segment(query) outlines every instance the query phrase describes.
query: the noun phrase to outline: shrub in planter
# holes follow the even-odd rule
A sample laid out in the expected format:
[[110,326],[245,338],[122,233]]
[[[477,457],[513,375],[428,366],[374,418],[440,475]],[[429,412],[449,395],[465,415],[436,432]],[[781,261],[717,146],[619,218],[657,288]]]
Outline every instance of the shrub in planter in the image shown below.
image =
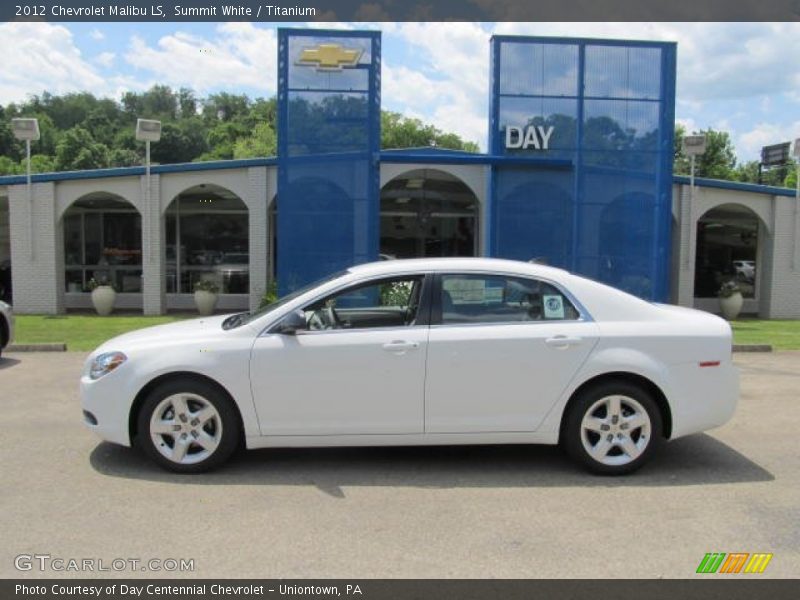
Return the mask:
[[722,315],[727,320],[733,320],[737,318],[742,308],[743,302],[743,297],[740,289],[737,283],[733,279],[723,283],[718,293]]
[[271,304],[278,300],[277,282],[273,280],[268,283],[265,291],[260,300],[259,308],[262,308]]
[[194,284],[194,300],[199,314],[206,316],[212,314],[216,306],[220,289],[216,283],[206,280],[200,280]]
[[99,316],[108,316],[113,310],[116,297],[116,292],[113,285],[104,279],[98,282],[95,278],[91,278],[88,283],[87,286],[91,293],[91,297],[93,305]]

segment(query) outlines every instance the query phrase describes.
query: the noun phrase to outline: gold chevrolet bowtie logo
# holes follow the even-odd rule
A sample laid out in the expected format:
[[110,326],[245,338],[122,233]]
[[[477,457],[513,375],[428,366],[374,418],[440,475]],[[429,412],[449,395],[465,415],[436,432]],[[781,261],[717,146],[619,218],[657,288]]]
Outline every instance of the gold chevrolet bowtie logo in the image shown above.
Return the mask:
[[358,62],[362,54],[362,50],[357,48],[345,48],[338,44],[320,44],[315,47],[304,48],[296,64],[303,66],[316,66],[318,70],[338,71],[345,67],[354,67]]

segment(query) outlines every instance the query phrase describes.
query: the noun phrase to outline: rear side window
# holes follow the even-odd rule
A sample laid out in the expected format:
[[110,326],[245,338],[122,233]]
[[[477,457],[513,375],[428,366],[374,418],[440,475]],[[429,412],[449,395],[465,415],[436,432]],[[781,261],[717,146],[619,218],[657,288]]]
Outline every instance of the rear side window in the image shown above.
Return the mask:
[[492,275],[443,275],[441,279],[441,324],[497,323],[514,322],[576,320],[580,315],[571,302],[554,286],[546,282],[534,279]]

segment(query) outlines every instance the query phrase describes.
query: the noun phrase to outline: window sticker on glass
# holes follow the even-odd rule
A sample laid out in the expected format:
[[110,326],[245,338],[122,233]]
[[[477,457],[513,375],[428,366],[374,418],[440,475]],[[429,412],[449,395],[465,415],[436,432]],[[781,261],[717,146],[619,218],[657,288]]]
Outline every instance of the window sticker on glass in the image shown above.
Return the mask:
[[[486,282],[481,279],[452,279],[444,280],[443,289],[449,293],[454,304],[468,304],[477,303],[481,304],[486,302]],[[500,289],[501,294],[503,289]]]
[[565,314],[563,300],[562,296],[558,295],[543,295],[544,313],[545,319],[564,319]]

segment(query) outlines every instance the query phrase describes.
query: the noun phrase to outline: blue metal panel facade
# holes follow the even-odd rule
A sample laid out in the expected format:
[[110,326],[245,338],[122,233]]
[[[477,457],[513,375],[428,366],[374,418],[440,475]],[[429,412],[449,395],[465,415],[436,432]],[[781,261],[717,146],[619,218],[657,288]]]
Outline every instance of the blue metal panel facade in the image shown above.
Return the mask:
[[[494,36],[491,45],[490,150],[493,155],[520,158],[524,164],[492,165],[489,250],[492,255],[523,260],[538,258],[619,287],[647,299],[668,300],[669,292],[671,201],[676,45],[671,43]],[[540,166],[532,161],[545,158],[571,161],[571,169]],[[524,147],[517,147],[530,127],[534,130]]]
[[379,199],[378,157],[380,142],[380,32],[279,29],[278,107],[278,145],[277,278],[282,295],[313,280],[355,264],[376,260],[378,255]]

